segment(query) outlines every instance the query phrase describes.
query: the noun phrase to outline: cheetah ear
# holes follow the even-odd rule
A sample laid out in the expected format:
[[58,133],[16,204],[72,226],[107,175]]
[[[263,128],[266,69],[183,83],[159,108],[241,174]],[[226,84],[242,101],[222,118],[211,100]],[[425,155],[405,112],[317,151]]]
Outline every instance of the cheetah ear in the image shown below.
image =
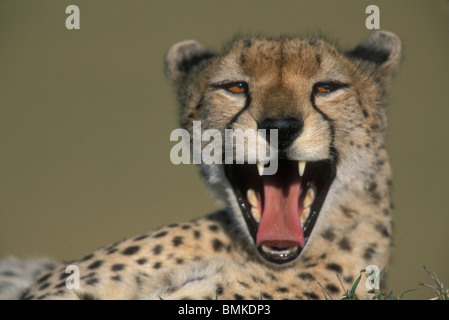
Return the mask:
[[187,74],[191,71],[193,67],[206,60],[214,56],[210,51],[194,40],[185,40],[175,44],[168,50],[165,59],[166,76],[172,81],[177,84],[181,84],[185,78]]
[[383,88],[387,87],[391,79],[398,67],[401,61],[401,54],[402,48],[401,41],[397,35],[391,32],[385,31],[377,31],[347,54],[354,61],[355,61],[361,70],[374,78]]

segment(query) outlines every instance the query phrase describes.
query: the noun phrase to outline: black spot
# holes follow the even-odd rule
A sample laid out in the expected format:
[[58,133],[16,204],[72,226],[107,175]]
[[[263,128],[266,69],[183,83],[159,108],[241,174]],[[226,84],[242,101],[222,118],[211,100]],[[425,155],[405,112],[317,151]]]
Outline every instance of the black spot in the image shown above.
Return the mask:
[[277,279],[275,275],[271,273],[267,273],[267,276],[271,279],[269,280],[276,281],[277,281]]
[[350,209],[344,206],[342,206],[340,207],[343,213],[346,217],[351,218],[352,218],[354,214],[355,215],[356,215],[360,213],[356,210]]
[[310,264],[306,264],[305,267],[308,268],[312,268],[317,266],[317,263],[308,263]]
[[305,272],[301,273],[297,276],[302,280],[307,281],[314,281],[315,279],[313,275],[309,273]]
[[336,294],[340,292],[339,286],[338,288],[336,285],[332,284],[327,284],[325,288],[326,288],[327,291],[332,294]]
[[385,226],[379,223],[375,227],[376,231],[378,231],[383,237],[388,238],[390,237],[390,233],[389,232]]
[[234,294],[234,298],[237,300],[244,300],[245,299],[244,296],[243,296],[239,294]]
[[338,243],[339,248],[345,251],[349,251],[349,253],[352,249],[352,247],[349,240],[345,237],[343,237]]
[[121,252],[122,254],[127,255],[132,255],[139,251],[140,247],[138,246],[131,246],[127,248]]
[[154,269],[158,269],[161,268],[162,264],[161,262],[158,262],[154,264],[153,267]]
[[68,294],[68,292],[63,290],[59,290],[53,295],[58,296],[63,296]]
[[337,272],[338,273],[342,273],[342,268],[339,264],[333,263],[331,263],[326,265],[326,269]]
[[103,263],[103,261],[102,260],[98,260],[94,262],[88,266],[89,271],[90,270],[93,270],[99,268]]
[[79,294],[81,300],[98,300],[94,295],[87,293],[83,293],[85,294]]
[[80,278],[84,280],[85,279],[92,277],[96,275],[96,272],[90,272],[90,273]]
[[363,113],[364,118],[368,118],[369,116],[368,111],[367,113],[366,109],[363,108],[362,111],[362,115]]
[[154,235],[153,234],[153,238],[160,238],[165,236],[165,234],[166,236],[168,232],[166,231],[162,231],[158,233]]
[[137,241],[145,239],[146,238],[150,236],[148,234],[144,234],[144,235],[139,236],[135,238],[134,237],[134,241]]
[[124,269],[125,267],[125,265],[123,264],[114,264],[113,266],[112,264],[111,270],[114,271],[120,271]]
[[378,186],[376,182],[372,182],[368,187],[368,189],[367,189],[371,196],[375,201],[379,201],[381,198],[381,196],[378,191],[377,193],[377,188]]
[[308,298],[306,299],[317,300],[319,299],[319,297],[316,293],[312,292],[304,292],[304,295]]
[[58,284],[53,287],[55,288],[61,288],[66,286],[66,282],[64,281],[62,282],[61,282]]
[[47,274],[38,279],[37,282],[38,284],[43,282],[47,280],[52,274],[50,273]]
[[116,276],[112,276],[111,279],[114,281],[120,282],[122,280],[121,277],[122,276],[117,275]]
[[265,292],[260,293],[262,294],[262,298],[265,299],[273,300],[273,296]]
[[191,226],[189,225],[183,225],[181,228],[181,229],[186,230],[191,228]]
[[17,274],[10,270],[6,270],[8,271],[4,271],[0,273],[0,275],[10,277],[16,276]]
[[64,280],[70,275],[67,273],[61,273],[59,278],[60,280]]
[[44,283],[41,287],[40,286],[38,290],[43,290],[49,287],[50,285],[50,283],[46,282],[48,283]]
[[29,291],[30,290],[25,290],[19,298],[19,300],[30,300],[34,298],[34,295],[31,295]]
[[222,285],[221,284],[217,284],[216,287],[216,291],[215,289],[216,294],[220,295],[223,294],[224,289]]
[[179,245],[183,244],[183,237],[177,236],[178,237],[174,237],[172,241],[172,243],[174,247],[178,247]]
[[211,225],[208,227],[211,231],[216,232],[220,231],[219,230],[219,227],[216,225]]
[[145,264],[147,261],[147,259],[146,258],[142,258],[136,261],[136,262],[141,265]]
[[316,54],[315,57],[318,67],[319,66],[321,65],[321,56],[318,54]]
[[141,277],[137,275],[135,278],[136,283],[138,288],[141,288],[143,283]]
[[240,64],[243,65],[246,63],[246,56],[243,52],[240,56]]
[[201,233],[199,231],[195,230],[194,230],[193,234],[194,234],[195,239],[199,239],[201,237]]
[[238,281],[239,284],[245,288],[250,288],[250,285],[244,282],[240,281]]
[[366,249],[364,253],[363,258],[366,260],[371,260],[376,251],[375,250],[374,248],[370,247]]
[[86,281],[87,286],[88,285],[94,285],[100,282],[99,281],[97,278],[93,278]]
[[214,251],[218,252],[221,251],[224,246],[223,242],[218,239],[214,239],[212,243],[212,244]]
[[92,258],[94,256],[91,252],[91,254],[87,255],[80,260],[79,261],[79,262],[83,262],[88,260]]
[[152,249],[154,250],[152,250],[155,255],[157,255],[161,253],[163,249],[163,246],[161,245],[157,245]]
[[170,224],[166,227],[174,228],[179,226],[179,224],[175,223],[171,223],[173,224]]
[[114,253],[118,251],[116,248],[112,248],[108,250],[107,253],[109,255]]
[[245,39],[244,38],[243,43],[246,48],[250,48],[251,47],[253,43],[251,39]]
[[281,293],[285,293],[289,292],[289,289],[285,287],[279,287],[275,289],[276,291]]
[[330,228],[327,229],[321,234],[323,238],[327,240],[332,241],[335,239],[335,235],[332,229]]
[[105,250],[109,250],[113,248],[118,247],[116,246],[122,242],[123,241],[117,241],[119,242],[115,242],[115,243],[110,245],[105,248]]
[[260,278],[255,276],[251,276],[252,281],[256,283],[260,283],[264,284],[265,282],[264,283],[263,279]]
[[184,260],[180,258],[177,258],[176,261],[177,264],[183,264],[184,262]]

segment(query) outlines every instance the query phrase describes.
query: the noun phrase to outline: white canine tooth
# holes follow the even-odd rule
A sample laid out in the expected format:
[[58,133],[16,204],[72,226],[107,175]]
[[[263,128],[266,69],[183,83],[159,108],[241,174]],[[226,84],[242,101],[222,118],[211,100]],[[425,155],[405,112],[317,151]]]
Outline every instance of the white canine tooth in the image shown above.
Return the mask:
[[259,175],[260,176],[262,176],[264,171],[264,164],[259,162],[257,162],[257,167]]
[[251,212],[254,219],[257,223],[259,223],[261,219],[261,217],[260,213],[258,209],[254,207],[251,207]]
[[306,161],[298,161],[298,165],[299,173],[300,177],[302,177],[304,173],[306,165]]
[[258,200],[256,194],[254,190],[250,188],[250,189],[247,190],[247,198],[251,206],[257,208],[258,206]]

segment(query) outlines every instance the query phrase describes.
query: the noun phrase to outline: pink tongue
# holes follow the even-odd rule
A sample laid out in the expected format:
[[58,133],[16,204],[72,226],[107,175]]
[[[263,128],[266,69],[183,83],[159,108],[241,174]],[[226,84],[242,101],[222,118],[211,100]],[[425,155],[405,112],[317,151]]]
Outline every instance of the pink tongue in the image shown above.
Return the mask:
[[264,204],[261,219],[256,238],[256,246],[264,245],[278,247],[304,246],[304,237],[300,220],[300,211],[298,201],[301,192],[300,181],[293,181],[287,185],[279,186],[271,176],[264,176]]

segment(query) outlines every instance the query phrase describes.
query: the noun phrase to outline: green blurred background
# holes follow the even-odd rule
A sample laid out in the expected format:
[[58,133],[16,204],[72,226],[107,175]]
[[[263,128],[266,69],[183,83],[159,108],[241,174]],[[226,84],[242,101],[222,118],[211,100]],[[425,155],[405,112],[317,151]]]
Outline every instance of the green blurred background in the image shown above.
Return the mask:
[[[449,0],[426,1],[269,1],[265,0],[191,1],[87,1],[0,0],[0,256],[47,256],[59,259],[73,259],[111,242],[142,233],[167,223],[199,217],[220,207],[200,179],[193,165],[174,166],[169,160],[169,152],[174,143],[169,141],[169,133],[177,126],[178,106],[172,89],[163,74],[163,57],[170,45],[180,40],[195,39],[216,51],[236,33],[289,34],[323,34],[338,41],[344,48],[351,48],[373,32],[365,28],[365,8],[372,3],[380,7],[380,28],[392,31],[402,37],[405,59],[390,91],[388,112],[390,128],[387,143],[394,169],[395,237],[392,263],[388,267],[388,288],[398,295],[407,289],[420,288],[405,296],[412,299],[431,298],[431,289],[419,287],[418,282],[432,283],[421,265],[436,272],[443,282],[449,283],[449,168],[448,84],[449,66]],[[65,8],[72,3],[78,5],[81,13],[81,30],[65,29]]]

